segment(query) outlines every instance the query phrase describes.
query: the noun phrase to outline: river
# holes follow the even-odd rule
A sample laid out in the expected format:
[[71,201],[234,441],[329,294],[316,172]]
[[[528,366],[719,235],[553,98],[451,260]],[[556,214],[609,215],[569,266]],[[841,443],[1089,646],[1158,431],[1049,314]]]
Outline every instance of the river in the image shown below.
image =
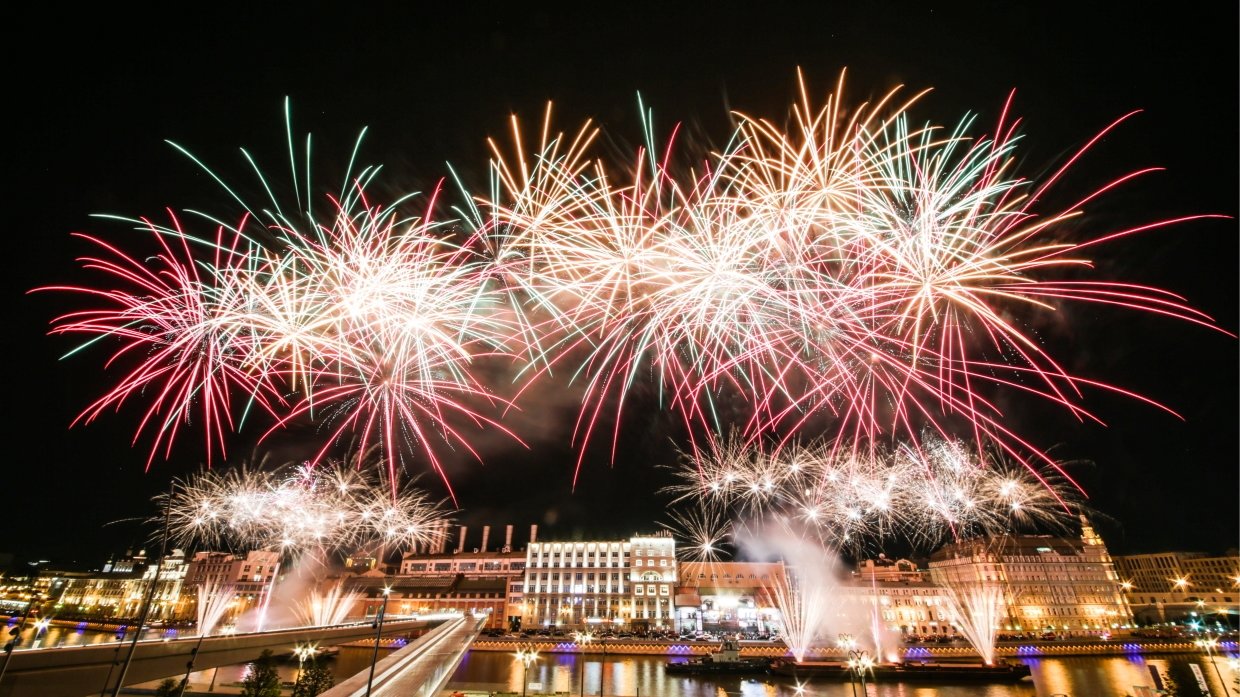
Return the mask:
[[[583,671],[586,695],[598,695],[601,674],[606,695],[676,697],[853,697],[851,684],[831,681],[804,683],[801,690],[791,678],[764,676],[729,676],[695,677],[664,674],[663,667],[667,659],[659,656],[608,656],[604,665],[601,654],[586,654],[583,664],[576,654],[541,655],[528,669],[529,692],[581,694]],[[1224,697],[1223,685],[1203,655],[1176,655],[1145,658],[1136,655],[1109,657],[1022,658],[1031,668],[1033,681],[1010,685],[954,685],[868,684],[868,697],[1048,697],[1059,694],[1074,697],[1118,697],[1135,694],[1134,686],[1153,686],[1148,666],[1152,665],[1178,683],[1180,697],[1196,697],[1207,694],[1199,689],[1191,666],[1196,664],[1206,678],[1212,697]],[[472,651],[467,654],[448,686],[453,690],[522,692],[522,666],[508,653]],[[1215,657],[1218,669],[1236,697],[1235,673],[1226,658]]]
[[[1179,697],[1198,697],[1208,694],[1200,689],[1192,666],[1196,664],[1213,697],[1224,697],[1223,677],[1232,697],[1240,697],[1240,685],[1235,684],[1237,673],[1227,658],[1216,656],[1212,666],[1203,655],[1162,655],[1146,658],[1136,654],[1128,656],[1100,657],[1020,658],[1031,667],[1033,681],[1014,685],[921,686],[894,684],[869,684],[868,697],[1048,697],[1059,694],[1075,697],[1118,697],[1135,694],[1134,686],[1153,686],[1149,665],[1169,676],[1179,688]],[[644,695],[667,697],[852,697],[852,687],[847,683],[810,681],[798,691],[796,682],[788,678],[761,676],[696,677],[664,674],[665,657],[642,655],[608,655],[604,663],[602,654],[544,654],[528,669],[529,692],[581,694],[583,672],[586,695],[598,695],[601,677],[606,696],[637,697]],[[523,668],[510,653],[469,651],[451,679],[450,689],[521,692]],[[120,634],[77,627],[51,626],[40,632],[30,624],[22,634],[22,648],[114,643],[120,647]],[[371,649],[345,647],[330,663],[337,682],[369,667]],[[217,688],[236,683],[245,675],[245,665],[195,672],[190,683],[205,689],[213,680]],[[296,660],[286,660],[277,667],[283,681],[295,680],[298,668]],[[171,630],[150,630],[154,636],[176,636]]]

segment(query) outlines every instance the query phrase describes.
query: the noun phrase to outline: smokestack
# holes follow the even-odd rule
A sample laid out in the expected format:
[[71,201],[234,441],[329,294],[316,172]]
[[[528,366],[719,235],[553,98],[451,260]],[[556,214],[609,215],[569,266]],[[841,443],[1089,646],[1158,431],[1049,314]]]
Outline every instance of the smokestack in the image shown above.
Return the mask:
[[529,544],[536,542],[537,533],[538,525],[536,524],[531,524]]
[[510,524],[506,526],[505,542],[504,546],[507,550],[511,551],[512,538],[513,530],[513,525]]
[[483,528],[482,539],[480,548],[483,553],[487,552],[487,547],[489,535],[490,526],[486,524]]
[[430,553],[435,554],[439,553],[441,543],[443,522],[437,520],[430,545]]
[[460,536],[458,544],[457,553],[461,553],[465,550],[466,536],[468,527],[463,525],[460,528]]

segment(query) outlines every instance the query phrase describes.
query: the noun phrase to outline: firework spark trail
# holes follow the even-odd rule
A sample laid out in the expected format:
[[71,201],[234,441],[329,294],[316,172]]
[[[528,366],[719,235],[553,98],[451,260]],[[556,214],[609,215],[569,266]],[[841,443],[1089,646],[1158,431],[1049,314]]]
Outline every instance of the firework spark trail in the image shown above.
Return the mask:
[[266,548],[294,554],[311,550],[354,550],[384,545],[407,549],[429,543],[435,524],[446,519],[445,513],[422,491],[405,486],[393,497],[390,487],[371,472],[352,465],[323,465],[315,467],[305,465],[265,470],[235,468],[223,474],[209,470],[176,484],[172,497],[170,530],[175,539],[185,542],[195,541],[214,546],[235,546],[249,549]]
[[[365,450],[373,439],[383,445],[390,481],[396,483],[400,454],[419,445],[451,493],[451,486],[431,443],[435,434],[477,455],[452,421],[454,415],[504,431],[503,426],[480,411],[479,406],[503,402],[469,372],[477,359],[510,355],[511,323],[504,311],[506,297],[486,282],[487,270],[470,239],[457,247],[436,234],[429,218],[417,221],[397,221],[394,211],[371,208],[350,216],[343,209],[332,228],[318,231],[316,241],[288,230],[303,278],[312,279],[315,287],[291,293],[300,301],[316,295],[314,322],[328,341],[313,342],[315,373],[305,384],[315,386],[272,427],[272,431],[319,409],[334,426],[330,442],[359,434]],[[290,376],[298,376],[298,365],[291,365]]]
[[206,458],[209,463],[216,448],[225,456],[225,434],[233,428],[232,410],[235,392],[248,396],[265,410],[274,413],[280,398],[269,374],[248,372],[243,347],[237,340],[238,329],[229,319],[243,298],[216,283],[219,277],[235,273],[247,262],[245,253],[239,250],[241,239],[218,229],[209,265],[202,267],[174,214],[171,229],[145,222],[161,249],[151,260],[136,258],[115,246],[92,237],[82,236],[104,249],[105,255],[80,259],[86,268],[105,272],[121,287],[108,290],[62,286],[47,288],[83,294],[102,302],[100,307],[68,313],[55,319],[52,334],[86,334],[92,344],[105,337],[121,342],[106,365],[138,361],[137,366],[78,416],[76,421],[91,422],[109,408],[119,409],[125,402],[142,397],[150,399],[133,438],[135,442],[149,429],[155,432],[147,467],[161,449],[167,458],[181,425],[189,423],[194,412],[200,415],[206,435]]
[[[469,232],[461,235],[435,216],[441,192],[433,191],[420,215],[407,217],[408,196],[381,207],[365,193],[379,168],[348,169],[327,217],[315,216],[310,187],[293,168],[297,209],[284,208],[248,152],[271,203],[260,210],[226,187],[245,213],[234,227],[202,214],[217,232],[198,237],[175,216],[167,227],[144,222],[162,250],[148,261],[92,237],[106,254],[82,260],[116,289],[57,286],[99,304],[55,319],[51,332],[120,343],[107,364],[131,369],[78,417],[82,422],[141,398],[149,399],[134,438],[153,437],[151,453],[167,456],[192,414],[206,434],[208,462],[249,411],[268,412],[276,430],[309,418],[329,434],[320,456],[346,436],[381,445],[391,486],[411,453],[423,456],[452,492],[439,452],[440,444],[472,452],[470,431],[503,428],[502,417],[535,382],[568,377],[584,393],[573,432],[578,474],[590,441],[609,432],[613,459],[630,395],[647,383],[684,425],[694,452],[717,445],[707,434],[739,429],[738,448],[774,435],[786,448],[827,419],[838,451],[856,451],[832,468],[858,482],[867,468],[895,475],[890,443],[908,442],[911,454],[966,430],[979,452],[990,447],[1039,474],[1058,466],[1009,424],[999,395],[1015,392],[1056,404],[1077,418],[1099,420],[1083,403],[1089,391],[1106,390],[1154,403],[1118,387],[1072,375],[1032,329],[1072,301],[1157,313],[1218,330],[1214,321],[1171,292],[1123,281],[1079,279],[1091,268],[1087,250],[1193,217],[1177,218],[1075,240],[1066,229],[1099,195],[1152,169],[1118,178],[1061,210],[1042,211],[1047,192],[1119,118],[1040,183],[1016,174],[1017,124],[1008,101],[991,134],[979,134],[971,116],[952,128],[914,125],[911,109],[923,94],[901,100],[899,88],[856,108],[843,103],[843,77],[822,108],[815,110],[804,82],[787,127],[740,112],[729,144],[718,152],[677,154],[677,128],[660,144],[650,112],[641,106],[645,143],[620,167],[593,154],[600,130],[589,121],[571,134],[554,131],[549,107],[531,144],[514,116],[512,152],[492,140],[491,189],[457,210]],[[867,508],[858,527],[908,527],[911,521],[885,512],[886,483],[851,491]],[[503,399],[481,376],[480,361],[511,365],[517,397]],[[777,451],[749,463],[768,471],[787,465]],[[945,491],[932,518],[953,519]],[[928,483],[953,477],[923,464]],[[870,461],[878,450],[888,459],[880,468]],[[741,403],[739,418],[724,413]]]
[[670,523],[659,523],[677,538],[677,554],[683,561],[704,564],[710,566],[720,561],[726,553],[723,545],[730,544],[733,536],[732,522],[720,509],[708,505],[703,507],[693,507],[684,511],[673,509],[669,511]]
[[[955,420],[969,422],[977,440],[995,443],[1011,457],[1056,467],[1009,427],[983,387],[1021,390],[1058,403],[1080,418],[1096,418],[1080,404],[1084,386],[1121,390],[1071,376],[1022,326],[1033,313],[1056,311],[1059,301],[1076,300],[1133,307],[1211,326],[1211,320],[1168,293],[1134,284],[1066,280],[1055,276],[1088,266],[1072,253],[1096,242],[1059,242],[1058,231],[1094,194],[1062,212],[1040,218],[1031,207],[1045,191],[1013,175],[1016,124],[999,120],[993,137],[970,135],[974,121],[968,117],[952,130],[912,127],[908,109],[920,94],[884,114],[896,91],[844,118],[838,92],[816,113],[804,89],[789,132],[743,114],[732,146],[680,180],[669,170],[670,148],[656,161],[652,135],[625,180],[583,153],[596,132],[585,126],[566,151],[563,136],[548,140],[549,111],[538,157],[517,156],[523,178],[502,177],[512,207],[483,199],[521,250],[507,271],[524,281],[541,306],[563,318],[564,335],[542,342],[559,362],[572,350],[586,348],[575,372],[588,383],[576,434],[583,451],[609,398],[616,403],[613,445],[626,393],[648,371],[685,424],[722,429],[712,403],[728,392],[749,398],[748,439],[769,431],[792,437],[823,409],[835,414],[834,431],[848,440],[918,439],[924,429],[949,433]],[[516,171],[496,149],[496,171]]]
[[711,447],[695,455],[685,454],[676,472],[678,481],[666,489],[680,501],[687,500],[708,510],[717,510],[745,521],[796,521],[829,548],[855,548],[898,536],[918,545],[931,546],[945,539],[1003,532],[1019,528],[1036,529],[1060,526],[1076,512],[1075,489],[1050,475],[1037,478],[1026,467],[986,461],[973,454],[963,442],[923,437],[920,445],[862,452],[843,448],[833,442],[788,445],[773,454],[733,437],[712,442]]
[[98,304],[54,319],[52,333],[86,335],[89,345],[107,338],[121,343],[107,364],[124,371],[115,386],[84,411],[78,421],[92,422],[101,412],[147,396],[150,400],[133,440],[154,433],[148,464],[161,452],[167,458],[178,435],[196,414],[206,437],[208,464],[217,450],[223,455],[227,436],[255,404],[274,419],[269,434],[303,416],[330,427],[321,457],[333,443],[356,436],[366,449],[373,441],[383,445],[389,479],[395,488],[405,453],[422,451],[452,493],[436,449],[441,441],[474,452],[460,430],[463,422],[507,432],[489,410],[507,403],[471,374],[476,361],[510,357],[515,344],[507,293],[496,288],[477,236],[454,243],[428,213],[437,205],[431,196],[426,217],[401,217],[402,200],[387,208],[370,203],[361,187],[331,201],[335,214],[322,224],[312,215],[298,228],[276,207],[260,230],[254,229],[257,216],[247,212],[236,226],[217,223],[213,237],[195,236],[174,214],[170,225],[141,221],[160,249],[151,259],[131,255],[116,246],[88,236],[105,254],[81,260],[85,268],[102,273],[108,289],[61,286],[42,289],[74,292]]

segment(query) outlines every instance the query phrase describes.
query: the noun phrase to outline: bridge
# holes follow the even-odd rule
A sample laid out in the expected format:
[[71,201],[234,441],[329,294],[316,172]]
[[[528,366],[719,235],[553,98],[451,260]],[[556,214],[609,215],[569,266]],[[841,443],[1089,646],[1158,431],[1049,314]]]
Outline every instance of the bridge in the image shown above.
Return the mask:
[[[199,646],[199,637],[141,640],[135,644],[133,658],[123,682],[128,686],[163,678],[183,676],[192,656],[195,671],[255,660],[265,648],[283,654],[302,642],[332,645],[361,640],[373,640],[378,633],[372,621],[331,626],[280,629],[254,633],[209,636],[203,639],[195,656],[194,649]],[[0,686],[0,697],[80,697],[110,692],[118,678],[131,642],[126,642],[82,646],[17,650],[12,655]],[[455,657],[457,662],[477,632],[479,624],[471,618],[453,617],[394,619],[383,622],[382,635],[399,635],[426,630],[434,630],[396,653],[423,659],[418,665],[424,668],[440,658],[446,659],[453,652],[444,650],[445,640],[464,641]],[[375,674],[386,661],[384,684],[393,679],[394,655],[381,660]],[[449,676],[457,667],[455,662],[442,668]],[[405,662],[400,667],[408,670],[411,663]],[[404,649],[419,649],[415,653]]]
[[368,670],[343,681],[319,697],[433,697],[440,694],[487,618],[460,617],[455,620],[444,624],[376,663],[373,681]]

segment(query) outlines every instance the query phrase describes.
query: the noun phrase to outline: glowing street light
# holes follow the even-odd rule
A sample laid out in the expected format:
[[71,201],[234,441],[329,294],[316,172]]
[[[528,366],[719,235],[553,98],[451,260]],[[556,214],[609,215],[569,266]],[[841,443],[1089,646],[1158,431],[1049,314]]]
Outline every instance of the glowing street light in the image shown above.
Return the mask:
[[585,681],[584,677],[585,655],[585,650],[592,641],[594,637],[593,633],[577,631],[573,634],[575,642],[580,649],[580,658],[581,696],[585,697]]
[[522,693],[523,697],[526,696],[528,684],[528,669],[531,663],[537,661],[538,653],[536,650],[529,650],[521,649],[514,654],[515,658],[522,663],[524,667],[523,672],[523,678]]
[[313,658],[317,652],[317,646],[313,644],[298,644],[294,649],[294,653],[298,659],[299,663],[298,678],[300,681],[305,660]]
[[1205,651],[1209,663],[1213,666],[1220,683],[1223,687],[1225,697],[1231,694],[1229,690],[1218,666],[1214,659],[1213,654],[1218,645],[1217,639],[1211,636],[1194,640],[1194,644]]
[[[863,696],[867,694],[866,683],[866,674],[873,671],[875,664],[875,660],[865,650],[854,650],[849,651],[849,657],[848,665],[850,669],[859,679],[861,687],[861,693]],[[850,685],[852,683],[850,674]]]

